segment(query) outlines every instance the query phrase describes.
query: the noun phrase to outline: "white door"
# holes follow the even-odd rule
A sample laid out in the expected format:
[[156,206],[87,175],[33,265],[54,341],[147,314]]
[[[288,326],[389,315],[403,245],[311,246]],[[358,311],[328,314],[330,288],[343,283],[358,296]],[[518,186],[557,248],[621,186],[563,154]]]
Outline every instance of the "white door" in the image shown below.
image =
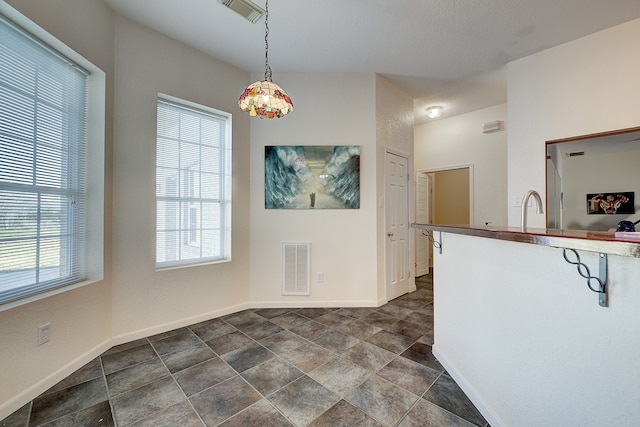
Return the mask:
[[385,241],[387,286],[387,299],[391,300],[408,292],[410,283],[410,270],[409,237],[408,193],[409,189],[408,172],[408,159],[391,153],[386,153],[385,164],[385,215],[386,237]]
[[[416,199],[415,208],[416,206],[415,222],[419,224],[430,224],[429,209],[429,189],[430,181],[427,173],[419,172],[416,178]],[[423,234],[421,230],[415,230],[415,267],[416,265],[415,278],[429,273],[429,269],[430,261],[429,262],[431,244],[427,237]]]

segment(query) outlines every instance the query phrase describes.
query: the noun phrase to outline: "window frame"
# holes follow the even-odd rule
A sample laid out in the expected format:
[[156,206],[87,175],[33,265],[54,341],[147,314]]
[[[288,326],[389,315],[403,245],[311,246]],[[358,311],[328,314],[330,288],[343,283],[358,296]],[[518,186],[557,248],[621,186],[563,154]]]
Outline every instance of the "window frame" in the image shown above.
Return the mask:
[[85,148],[85,214],[83,220],[85,224],[84,238],[78,243],[78,250],[82,259],[84,275],[71,283],[59,283],[50,287],[41,287],[28,293],[19,294],[8,298],[0,296],[0,311],[2,311],[103,280],[104,275],[104,186],[105,136],[106,86],[106,77],[103,71],[25,16],[4,2],[0,2],[0,15],[25,35],[51,51],[53,55],[64,58],[87,72]]
[[[166,201],[167,197],[158,196],[161,186],[158,176],[159,166],[158,160],[159,154],[159,134],[160,116],[156,113],[156,161],[155,165],[156,181],[155,238],[155,265],[156,271],[227,262],[231,262],[232,176],[232,114],[218,109],[162,93],[158,93],[157,100],[157,111],[163,103],[183,112],[192,112],[196,115],[202,115],[209,116],[224,122],[223,127],[224,136],[220,142],[218,200],[220,207],[220,220],[218,244],[220,248],[220,256],[204,256],[166,261],[158,261],[160,240],[160,233],[158,221],[159,215],[159,201]],[[176,176],[179,182],[175,184],[185,196],[170,199],[184,204],[183,212],[179,214],[177,245],[188,246],[202,250],[206,245],[203,241],[202,236],[193,228],[191,223],[195,217],[201,227],[203,215],[201,208],[197,214],[193,215],[192,208],[207,198],[195,196],[190,185],[193,172],[192,164],[181,167],[178,163]],[[202,147],[202,138],[197,144]]]

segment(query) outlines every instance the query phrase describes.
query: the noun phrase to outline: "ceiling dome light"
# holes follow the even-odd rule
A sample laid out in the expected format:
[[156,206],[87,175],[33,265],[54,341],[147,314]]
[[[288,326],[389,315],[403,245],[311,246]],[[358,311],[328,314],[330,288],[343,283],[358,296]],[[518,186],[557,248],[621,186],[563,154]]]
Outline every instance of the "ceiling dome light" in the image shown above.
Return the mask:
[[429,118],[434,119],[440,117],[443,110],[443,107],[439,106],[431,106],[426,109],[426,113]]
[[258,81],[248,86],[239,97],[238,104],[241,110],[248,113],[253,117],[257,116],[261,118],[280,118],[293,111],[294,107],[291,99],[282,88],[272,82],[272,72],[268,60],[268,35],[269,33],[268,20],[269,13],[267,0],[265,6],[265,76],[264,81]]

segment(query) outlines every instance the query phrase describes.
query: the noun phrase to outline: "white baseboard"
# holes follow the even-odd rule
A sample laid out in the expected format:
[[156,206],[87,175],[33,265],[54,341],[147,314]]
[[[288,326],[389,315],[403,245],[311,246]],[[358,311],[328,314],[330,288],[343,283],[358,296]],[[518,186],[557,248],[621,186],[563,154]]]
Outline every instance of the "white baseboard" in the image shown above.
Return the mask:
[[345,301],[341,300],[317,301],[304,301],[300,300],[292,301],[279,301],[254,301],[249,304],[251,308],[324,308],[347,307],[378,307],[386,303],[386,300],[374,301],[376,300],[365,300]]
[[110,341],[108,340],[94,347],[83,354],[77,357],[56,371],[4,402],[0,406],[0,420],[5,418],[17,410],[73,373],[77,370],[91,361],[111,347]]
[[432,345],[432,352],[448,373],[455,381],[492,427],[506,427],[506,425],[487,403],[477,391],[455,367],[447,357],[440,352],[436,344]]
[[230,314],[250,308],[248,303],[232,306],[191,317],[178,320],[112,337],[97,345],[71,361],[62,367],[11,398],[0,405],[0,420],[5,418],[71,374],[114,346],[193,324]]
[[165,323],[115,336],[110,341],[110,348],[114,346],[126,343],[134,340],[151,336],[204,321],[212,319],[230,314],[251,308],[248,303],[243,303],[221,309],[174,321]]
[[378,307],[387,303],[387,299],[376,300],[367,300],[345,301],[340,300],[330,301],[282,301],[252,302],[240,304],[182,319],[114,336],[95,346],[30,387],[0,405],[0,420],[5,418],[86,364],[114,346],[204,321],[252,308],[324,308],[347,307]]

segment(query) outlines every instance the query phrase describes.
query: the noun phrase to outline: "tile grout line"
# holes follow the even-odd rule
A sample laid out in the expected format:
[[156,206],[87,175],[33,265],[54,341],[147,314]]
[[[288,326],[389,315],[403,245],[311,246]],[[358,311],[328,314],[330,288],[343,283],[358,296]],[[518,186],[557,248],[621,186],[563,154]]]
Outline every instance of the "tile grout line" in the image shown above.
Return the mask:
[[114,425],[114,427],[118,427],[118,423],[116,418],[115,409],[112,402],[111,396],[111,392],[106,378],[106,374],[104,369],[104,365],[102,359],[102,355],[98,356],[102,377],[105,387],[107,394],[108,401],[110,410]]
[[[212,349],[211,349],[214,354],[227,366],[234,371],[236,375],[241,379],[250,387],[258,393],[263,398],[260,400],[265,400],[278,412],[288,421],[295,426],[295,423],[294,423],[272,403],[268,400],[267,396],[264,395],[258,390],[242,376],[241,372],[239,372],[225,360],[221,357],[224,356],[219,354]],[[260,342],[249,336],[241,330],[235,326],[221,319],[224,323],[229,325],[233,327],[236,331],[242,334],[253,341],[255,343],[261,346],[271,353],[277,358],[282,358],[270,349],[261,344]],[[246,411],[250,408],[258,403],[259,402],[255,402],[242,410],[234,414],[217,424],[219,425],[242,413]],[[212,386],[198,392],[194,396],[203,392],[209,389],[232,379],[234,377],[231,377]],[[195,409],[191,403],[191,400],[187,397],[192,407],[205,426],[207,425],[201,418],[199,413]],[[300,377],[294,380],[282,387],[272,393],[273,394],[279,390],[296,381]],[[270,359],[255,366],[260,366],[274,359]],[[201,338],[194,333],[205,345],[207,343]],[[292,366],[289,362],[284,360]],[[178,383],[178,386],[182,389]],[[269,319],[264,318],[268,321]]]
[[[335,325],[328,325],[324,323],[320,322],[319,322],[315,319],[310,318],[304,315],[305,314],[298,313],[294,311],[290,311],[286,313],[281,314],[284,315],[289,313],[293,313],[309,319],[309,321],[314,321],[330,329],[330,331],[325,333],[315,339],[317,340],[327,335],[331,332],[337,332],[344,335],[356,338],[359,342],[367,343],[373,345],[378,348],[380,348],[383,350],[387,350],[385,349],[360,338],[354,336],[344,332],[336,328]],[[420,336],[420,337],[416,339],[407,347],[399,353],[395,354],[394,352],[394,357],[391,359],[381,367],[378,369],[374,371],[370,371],[370,373],[358,386],[354,387],[354,391],[358,387],[365,383],[368,380],[374,376],[376,376],[381,369],[388,365],[393,361],[400,357],[401,353],[412,346],[413,345],[419,342],[419,340],[423,335]],[[300,337],[309,343],[318,346],[328,351],[334,355],[339,359],[342,357],[342,354],[338,353],[331,349],[329,349],[316,342],[309,339],[305,337]],[[379,378],[381,378],[387,382],[396,386],[397,386],[418,397],[411,407],[408,409],[401,419],[401,420],[404,419],[409,412],[422,397],[423,396],[418,396],[408,390],[405,389],[387,380],[382,377]],[[303,372],[304,376],[308,376],[313,380],[313,378],[309,376],[310,373],[326,365],[331,362],[331,361],[328,361],[322,364],[317,367],[316,367],[311,371],[307,373]],[[347,395],[343,397],[339,395],[341,401],[342,400],[352,405],[359,410],[362,411],[362,409],[355,405],[347,399]],[[276,357],[281,358],[278,354],[272,351],[267,347],[265,346],[260,342],[251,337],[248,338],[250,338],[255,342],[275,354]],[[350,323],[356,321],[362,321],[362,318],[353,317],[348,315],[343,315],[339,313],[336,313],[351,319]],[[411,314],[412,313],[410,313],[403,317],[397,317],[393,315],[383,312],[380,313],[385,314],[391,317],[398,319],[398,321],[403,320]],[[264,318],[265,320],[266,321],[270,323],[275,324],[280,327],[282,327],[281,326],[275,323],[273,323],[271,318],[267,318],[258,314],[253,311],[256,314]],[[440,373],[427,389],[422,395],[424,395],[429,388],[433,385],[442,374],[442,372],[440,372]],[[300,378],[300,377],[295,380],[273,392],[272,394],[276,393],[279,390],[294,382]],[[383,424],[385,423],[380,420],[377,420],[376,418],[371,415],[366,413],[367,412],[363,412],[377,421],[382,423]],[[316,416],[316,420],[318,418],[331,409],[332,408],[329,408],[317,417]],[[283,330],[284,331],[290,332],[296,335],[297,335],[289,330],[286,326]],[[425,307],[433,303],[430,300],[428,303],[424,305]],[[339,311],[339,309],[337,310],[333,310],[326,314]],[[371,313],[376,312],[379,310],[377,308],[372,311],[373,312]],[[412,312],[416,312],[416,311],[412,309],[407,309]],[[383,328],[379,328],[383,331],[387,330]],[[374,326],[369,323],[365,322],[368,325]],[[386,332],[392,333],[394,333],[390,331]],[[266,396],[263,397],[268,400]],[[275,408],[280,412],[277,407]],[[277,335],[275,334],[274,334],[270,336]],[[240,330],[240,332],[245,333]],[[265,337],[263,339],[267,338],[269,337]],[[335,360],[336,359],[332,359],[332,361]],[[285,362],[287,362],[288,363],[289,362],[285,360]],[[278,317],[280,316],[276,316],[276,318]],[[301,346],[304,345],[303,343]]]
[[[325,388],[325,386],[317,381],[312,377],[309,374],[335,360],[335,358],[320,365],[308,372],[305,372],[301,370],[296,366],[258,341],[250,337],[255,342],[274,354],[277,358],[281,359],[286,363],[292,366],[296,369],[300,371],[303,375],[284,385],[266,396],[261,393],[256,389],[256,391],[262,395],[265,400],[288,421],[295,426],[295,422],[288,417],[275,405],[268,399],[268,396],[272,396],[279,391],[299,380],[304,377],[307,377],[321,386]],[[296,347],[296,349],[308,344],[314,345],[328,351],[334,355],[339,359],[341,355],[305,337],[299,335],[293,332],[289,329],[276,324],[277,326],[281,327],[285,331],[293,334],[303,339],[303,340],[307,342]],[[317,321],[294,311],[289,311],[280,316],[290,313],[293,313],[301,316],[311,321],[318,323],[330,329],[331,330],[315,338],[319,339],[334,331],[350,336],[350,335],[338,330],[334,327]],[[310,421],[310,424],[330,410],[334,406],[332,406]],[[331,390],[327,389],[335,394],[339,397],[339,401],[343,400],[347,403],[346,396],[344,398]],[[265,318],[265,320],[275,325],[275,323],[271,322],[271,319]],[[261,364],[255,366],[259,366],[268,362],[267,360]],[[368,379],[371,376],[375,374],[374,372],[366,378]],[[255,389],[246,379],[244,380]],[[244,410],[239,412],[240,413],[248,409],[247,407]],[[358,320],[350,317],[353,321]],[[334,312],[338,310],[333,310],[330,312]],[[359,341],[363,341],[356,337]],[[234,414],[230,419],[237,414]],[[240,373],[239,375],[244,379]],[[363,383],[367,380],[365,379],[362,383]],[[274,318],[280,317],[279,315]],[[262,339],[268,338],[267,336]]]
[[[377,419],[374,415],[368,413],[358,406],[353,402],[348,399],[348,395],[374,376],[379,376],[378,373],[393,361],[397,359],[403,351],[409,348],[413,345],[419,341],[416,338],[409,346],[399,353],[394,352],[394,357],[392,358],[382,366],[375,370],[369,370],[369,375],[361,382],[351,390],[343,397],[340,396],[340,399],[348,403],[358,410],[380,423],[386,426],[386,423],[382,420]],[[377,348],[388,351],[388,350],[369,342],[365,339],[354,337],[361,343],[366,343],[374,346]],[[354,336],[344,332],[331,325],[326,325],[333,331],[349,336],[353,337]],[[379,378],[410,393],[416,396],[409,391],[389,381],[382,377]],[[398,319],[398,321],[403,320],[403,318],[399,318],[393,315],[383,312],[379,313]],[[332,350],[326,349],[337,356],[338,359],[341,359],[343,355],[335,352]],[[324,366],[331,362],[327,362],[317,367],[313,370],[310,373]],[[345,316],[352,319],[352,322],[357,321],[361,321],[361,318],[353,318],[350,316]],[[377,327],[382,330],[376,333],[383,332],[381,331],[386,331],[390,333],[394,333],[383,328]],[[317,417],[315,418],[317,419],[332,408],[329,408]],[[409,411],[408,411],[402,416],[401,420],[407,415]],[[421,398],[418,395],[418,399],[413,403],[415,404]],[[378,311],[378,309],[374,309],[370,314]],[[326,333],[316,339],[322,338],[322,336],[325,336],[329,333]],[[323,348],[327,348],[321,345],[314,342],[315,345],[319,345]],[[370,323],[362,322],[367,324],[375,327],[375,325],[371,325]],[[410,410],[413,405],[408,409]],[[355,344],[353,347],[359,344]]]
[[[202,424],[202,425],[206,427],[206,424],[198,412],[193,405],[191,401],[182,388],[165,362],[151,341],[149,339],[149,343],[156,354],[160,361],[163,365],[176,385],[179,389],[182,394],[195,414]],[[157,411],[152,414],[150,414],[146,417],[135,421],[136,422],[143,420],[161,411]],[[187,327],[184,327],[188,330],[195,336],[200,339],[192,330]],[[211,351],[216,354],[212,348]],[[171,336],[170,334],[167,338]],[[170,352],[166,354],[171,354]],[[176,372],[182,372],[178,371]]]
[[[243,377],[242,374],[230,365],[222,357],[223,355],[219,354],[204,341],[204,339],[197,335],[191,327],[192,325],[187,326],[183,328],[178,328],[174,331],[178,331],[184,329],[188,330],[190,335],[195,336],[199,342],[207,346],[209,350],[236,374],[242,378],[243,382],[250,386],[255,391],[275,409],[279,413],[283,416],[290,422],[292,421],[269,401],[267,397],[276,393],[283,388],[288,386],[294,382],[305,376],[316,382],[309,374],[310,374],[326,365],[332,361],[337,359],[341,359],[343,355],[348,349],[345,352],[339,353],[335,350],[325,347],[309,338],[297,334],[286,327],[273,322],[272,319],[289,314],[294,314],[307,320],[304,322],[315,322],[328,329],[326,332],[315,338],[316,341],[330,333],[333,332],[345,335],[357,339],[359,343],[366,343],[386,351],[390,351],[371,343],[366,340],[350,334],[337,328],[343,326],[343,324],[329,324],[318,321],[317,318],[329,314],[334,313],[346,318],[350,319],[349,324],[357,321],[365,323],[371,326],[376,326],[362,320],[367,315],[358,317],[351,315],[338,313],[341,308],[331,308],[328,312],[320,316],[313,318],[309,317],[294,310],[289,310],[281,314],[281,315],[270,318],[263,316],[255,312],[255,310],[249,310],[264,320],[259,321],[268,322],[281,328],[283,330],[274,334],[266,336],[260,339],[263,340],[282,332],[287,332],[301,339],[303,343],[296,347],[297,348],[307,344],[317,346],[328,352],[335,357],[330,361],[325,362],[320,365],[315,367],[310,372],[304,372],[280,355],[262,343],[257,339],[250,336],[242,330],[221,318],[219,318],[223,323],[230,326],[236,331],[249,339],[252,343],[256,344],[265,349],[272,354],[274,358],[278,359],[300,371],[303,375],[280,387],[268,395],[264,395],[249,383],[248,380]],[[177,381],[174,375],[175,374],[191,367],[190,366],[174,373],[170,371],[165,362],[158,352],[158,351],[149,336],[145,338],[146,343],[152,347],[154,353],[168,372],[174,383],[179,387],[182,394],[188,401],[200,421],[204,423],[200,415],[193,406],[190,399]],[[423,333],[421,336],[413,340],[412,344],[402,350],[396,354],[394,350],[394,357],[379,368],[370,372],[370,374],[365,377],[362,382],[353,389],[356,389],[375,375],[379,376],[378,373],[391,363],[399,358],[403,352],[420,341],[425,336]],[[101,376],[106,388],[109,405],[114,424],[117,426],[117,420],[115,416],[115,411],[112,400],[111,392],[106,377],[106,373],[103,358],[104,353],[98,357],[101,371]],[[439,380],[440,380],[445,372],[440,372],[438,376],[433,380],[429,386],[408,409],[399,422],[406,418],[407,415],[435,384]],[[433,298],[427,296],[428,301],[427,303],[415,308],[409,308],[403,305],[397,305],[401,308],[405,308],[413,313],[420,313],[428,316],[429,314],[418,310],[429,307],[429,306],[433,307]],[[373,311],[370,314],[377,312],[398,319],[398,321],[406,319],[411,313],[406,314],[404,317],[396,317],[396,315],[389,314],[383,311],[379,311],[380,307],[372,308]],[[430,401],[428,402],[437,406],[443,410],[459,419],[469,422],[471,422],[461,417]],[[29,424],[33,407],[33,400],[29,402],[29,416],[27,420],[27,426]],[[414,395],[414,393],[390,381],[385,378],[381,377],[384,380]],[[256,403],[255,403],[234,414],[222,422],[223,422],[245,411]],[[145,360],[114,372],[116,372],[147,362],[149,360]],[[409,338],[405,335],[399,334],[395,332],[389,331],[383,328],[379,328],[382,330],[375,333],[383,331]],[[133,422],[137,422],[151,416],[160,411],[156,411],[139,420]],[[344,397],[336,393],[339,397],[347,403],[353,404]],[[176,332],[161,338],[162,339],[168,338],[179,332]],[[367,415],[372,416],[358,407],[354,405],[359,411],[363,412]],[[312,422],[332,408],[328,409],[316,417]],[[267,363],[266,361],[256,366],[257,367]],[[204,361],[192,366],[196,366],[207,361]],[[240,348],[232,350],[233,351],[240,350]],[[120,351],[131,350],[129,349],[124,349]],[[170,352],[166,354],[171,354],[175,352]],[[425,343],[421,343],[425,345],[430,345]],[[111,353],[116,354],[119,352]],[[268,360],[274,360],[273,358]]]
[[[408,410],[398,422],[396,425],[399,425],[408,415],[415,406],[423,399],[426,394],[433,386],[444,373],[445,372],[440,372],[439,374],[427,388],[418,398],[411,406]],[[435,405],[439,407],[441,406],[439,405]],[[433,402],[428,401],[432,404]]]
[[33,406],[33,401],[32,399],[29,403],[29,407],[27,421],[26,427],[29,427],[31,422],[31,417]]

